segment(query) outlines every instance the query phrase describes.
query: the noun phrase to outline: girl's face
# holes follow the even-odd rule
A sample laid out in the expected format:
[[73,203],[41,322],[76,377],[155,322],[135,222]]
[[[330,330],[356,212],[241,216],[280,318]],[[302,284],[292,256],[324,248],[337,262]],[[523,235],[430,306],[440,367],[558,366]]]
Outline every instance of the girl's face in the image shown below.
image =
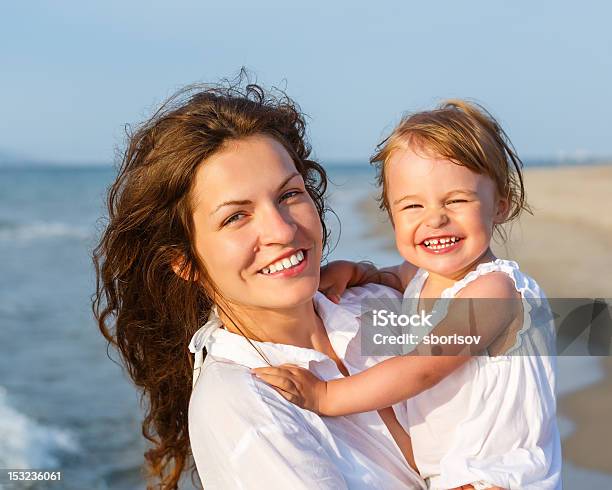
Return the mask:
[[194,209],[195,245],[210,277],[225,300],[234,305],[255,309],[278,309],[289,308],[311,300],[318,288],[322,245],[322,228],[316,208],[305,188],[303,178],[297,171],[291,157],[282,145],[273,138],[263,135],[255,136],[230,142],[225,148],[208,159],[197,170],[192,195]]
[[408,261],[429,271],[450,279],[458,279],[488,252],[494,224],[503,222],[508,208],[507,200],[498,198],[493,180],[487,176],[478,174],[465,167],[435,156],[425,150],[416,151],[409,147],[395,151],[387,161],[386,176],[387,194],[393,220],[398,251]]

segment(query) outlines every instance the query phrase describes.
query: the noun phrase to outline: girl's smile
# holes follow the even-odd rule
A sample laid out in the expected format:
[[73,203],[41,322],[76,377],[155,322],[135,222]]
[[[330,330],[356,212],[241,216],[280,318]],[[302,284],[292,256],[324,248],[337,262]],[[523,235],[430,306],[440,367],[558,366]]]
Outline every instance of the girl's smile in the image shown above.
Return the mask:
[[442,236],[430,237],[419,244],[426,251],[433,254],[439,254],[450,253],[457,250],[460,246],[463,239],[454,235],[450,236]]

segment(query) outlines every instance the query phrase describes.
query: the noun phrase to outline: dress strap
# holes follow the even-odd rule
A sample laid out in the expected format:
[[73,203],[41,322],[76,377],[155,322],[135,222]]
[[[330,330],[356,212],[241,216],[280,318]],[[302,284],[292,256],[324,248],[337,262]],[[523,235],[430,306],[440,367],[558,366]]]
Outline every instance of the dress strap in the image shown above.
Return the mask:
[[462,279],[456,282],[451,286],[442,292],[441,298],[453,298],[464,288],[470,283],[482,276],[491,272],[502,272],[506,274],[513,280],[515,287],[519,293],[522,293],[525,287],[526,279],[520,270],[518,264],[514,261],[499,259],[493,261],[480,264],[474,270],[470,272]]

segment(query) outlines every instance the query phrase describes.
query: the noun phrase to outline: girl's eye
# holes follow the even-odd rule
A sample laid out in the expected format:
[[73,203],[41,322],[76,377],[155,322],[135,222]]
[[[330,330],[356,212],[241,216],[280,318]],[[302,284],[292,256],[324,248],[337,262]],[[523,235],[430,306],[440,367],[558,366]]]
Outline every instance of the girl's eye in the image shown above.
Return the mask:
[[450,204],[465,203],[468,201],[464,199],[457,199],[455,200],[451,200],[446,203],[446,204]]
[[415,209],[422,208],[423,206],[419,204],[410,204],[406,206],[402,209]]
[[280,200],[283,201],[295,196],[295,195],[302,194],[303,191],[293,190],[285,193],[281,196]]
[[223,226],[225,226],[237,221],[238,221],[246,214],[242,213],[237,213],[229,217],[223,222]]

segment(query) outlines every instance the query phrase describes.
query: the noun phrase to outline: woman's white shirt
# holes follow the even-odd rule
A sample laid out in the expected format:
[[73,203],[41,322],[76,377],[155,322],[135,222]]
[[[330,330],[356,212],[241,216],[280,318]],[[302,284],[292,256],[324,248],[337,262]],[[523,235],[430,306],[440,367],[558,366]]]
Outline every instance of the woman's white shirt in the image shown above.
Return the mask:
[[[267,366],[262,357],[245,338],[222,329],[214,311],[206,324],[194,335],[189,349],[198,356],[205,348],[206,357],[200,369],[196,369],[193,390],[189,407],[189,432],[192,451],[200,477],[206,489],[334,489],[425,489],[424,482],[408,465],[377,412],[368,412],[341,417],[322,417],[291,404],[270,387],[250,374],[250,368]],[[316,309],[324,324],[334,350],[351,375],[375,364],[376,360],[361,356],[360,329],[361,300],[384,297],[400,297],[396,291],[370,283],[363,287],[347,290],[338,306],[318,292],[314,299]],[[309,369],[323,380],[343,377],[337,366],[328,356],[314,350],[289,345],[251,341],[273,365],[291,363]]]

